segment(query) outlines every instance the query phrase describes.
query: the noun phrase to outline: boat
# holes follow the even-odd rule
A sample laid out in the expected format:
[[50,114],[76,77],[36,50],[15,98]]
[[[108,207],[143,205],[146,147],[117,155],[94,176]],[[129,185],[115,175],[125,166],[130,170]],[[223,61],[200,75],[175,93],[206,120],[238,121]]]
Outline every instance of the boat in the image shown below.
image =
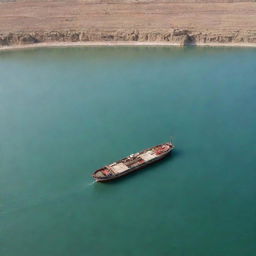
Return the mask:
[[140,152],[131,155],[111,164],[105,166],[95,171],[92,175],[94,179],[98,182],[104,182],[119,178],[130,173],[147,166],[152,163],[162,159],[170,153],[174,149],[174,145],[170,142],[167,142],[144,150]]

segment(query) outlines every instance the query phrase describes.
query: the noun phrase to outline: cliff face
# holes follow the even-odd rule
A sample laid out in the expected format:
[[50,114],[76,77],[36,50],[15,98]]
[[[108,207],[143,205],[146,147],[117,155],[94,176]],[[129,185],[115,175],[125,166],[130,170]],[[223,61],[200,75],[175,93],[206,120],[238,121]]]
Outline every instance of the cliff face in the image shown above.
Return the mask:
[[126,0],[67,0],[63,1],[55,0],[42,1],[38,0],[0,0],[0,46],[17,45],[45,42],[121,41],[128,42],[136,41],[145,42],[163,42],[178,43],[182,45],[204,43],[247,43],[256,44],[256,3],[252,1],[245,2],[237,0]]
[[163,31],[144,31],[134,30],[99,32],[101,31],[85,31],[45,32],[22,32],[14,33],[0,34],[0,46],[20,45],[37,43],[48,42],[80,42],[93,41],[91,42],[100,41],[117,41],[130,42],[134,41],[143,42],[163,42],[178,43],[182,45],[195,45],[199,43],[247,43],[256,44],[256,31],[247,31],[243,33],[238,31],[230,32],[200,32],[178,29],[177,29]]

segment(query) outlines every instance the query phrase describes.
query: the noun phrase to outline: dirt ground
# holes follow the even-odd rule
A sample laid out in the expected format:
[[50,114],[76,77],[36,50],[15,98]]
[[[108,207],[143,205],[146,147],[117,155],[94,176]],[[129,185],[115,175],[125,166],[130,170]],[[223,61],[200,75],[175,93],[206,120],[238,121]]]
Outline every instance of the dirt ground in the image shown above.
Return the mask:
[[154,30],[177,28],[199,30],[207,31],[216,30],[239,31],[256,30],[256,2],[241,2],[225,3],[207,2],[193,3],[189,2],[185,3],[167,1],[161,3],[157,0],[145,2],[110,2],[104,1],[101,3],[94,1],[77,1],[73,0],[61,1],[33,1],[21,0],[14,2],[9,2],[6,0],[0,0],[0,33],[12,32],[49,31],[80,30],[88,29],[111,30],[125,29]]

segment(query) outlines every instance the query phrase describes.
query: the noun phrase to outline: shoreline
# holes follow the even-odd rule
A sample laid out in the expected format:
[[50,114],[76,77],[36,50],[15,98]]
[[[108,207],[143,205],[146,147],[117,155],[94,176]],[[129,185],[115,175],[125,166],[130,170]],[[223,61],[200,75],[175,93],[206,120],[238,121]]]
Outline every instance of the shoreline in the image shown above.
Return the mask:
[[90,42],[52,42],[38,43],[21,45],[1,46],[0,47],[0,51],[22,50],[23,49],[46,48],[54,48],[77,47],[84,47],[109,46],[107,47],[112,46],[112,47],[117,46],[149,46],[155,47],[160,46],[167,46],[173,47],[171,46],[182,47],[190,46],[199,47],[240,47],[247,48],[256,47],[256,44],[250,43],[200,43],[188,45],[183,45],[179,43],[169,42],[136,42],[130,41],[123,42],[125,41],[106,42],[96,41],[92,41]]
[[73,0],[65,1],[54,0],[46,1],[27,0],[7,1],[0,0],[0,6],[4,11],[0,16],[0,50],[36,48],[45,47],[106,46],[168,46],[185,46],[220,47],[256,47],[256,7],[255,0],[249,0],[245,3],[241,0],[192,0],[187,2],[183,0],[166,0],[162,1],[152,0],[84,0],[77,1]]

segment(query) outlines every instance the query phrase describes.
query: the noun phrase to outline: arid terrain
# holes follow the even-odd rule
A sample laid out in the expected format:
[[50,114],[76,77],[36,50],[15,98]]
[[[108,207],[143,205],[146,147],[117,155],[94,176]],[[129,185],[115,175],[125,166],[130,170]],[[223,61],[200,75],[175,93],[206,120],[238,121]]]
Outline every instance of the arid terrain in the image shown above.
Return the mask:
[[68,0],[64,1],[58,0],[41,1],[37,0],[20,0],[14,1],[0,0],[0,45],[4,46],[48,42],[153,42],[158,42],[186,44],[232,44],[256,44],[256,1],[210,1],[203,0],[199,1],[163,0],[141,0],[137,1],[127,0],[107,0],[103,1],[91,0]]

